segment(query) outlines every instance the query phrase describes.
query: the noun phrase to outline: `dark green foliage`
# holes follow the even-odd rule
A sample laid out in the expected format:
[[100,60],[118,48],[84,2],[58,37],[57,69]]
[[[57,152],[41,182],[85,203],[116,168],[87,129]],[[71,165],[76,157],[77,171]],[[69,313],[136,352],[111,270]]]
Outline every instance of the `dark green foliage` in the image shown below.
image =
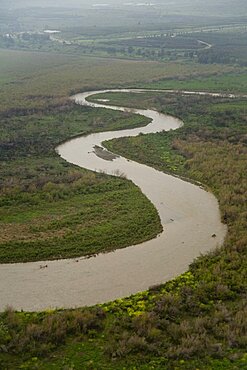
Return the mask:
[[[29,111],[28,109],[17,112],[10,111],[2,113],[1,122],[1,127],[0,154],[2,160],[8,160],[20,156],[22,157],[46,155],[53,155],[55,147],[62,141],[73,136],[108,130],[115,130],[123,128],[135,127],[146,124],[150,121],[144,117],[133,115],[127,113],[111,112],[105,109],[93,109],[89,107],[79,107],[71,102],[67,101],[63,104],[46,110],[39,109]],[[29,98],[34,101],[35,97]]]
[[[2,262],[11,262],[74,257],[108,251],[140,242],[156,236],[161,230],[159,219],[155,209],[149,203],[131,183],[125,180],[111,178],[101,175],[89,177],[86,173],[72,183],[57,185],[48,182],[44,186],[42,191],[37,190],[31,193],[26,192],[18,193],[14,196],[8,197],[8,203],[2,208],[4,224],[2,224],[2,242],[0,246],[0,258]],[[17,230],[22,231],[21,235],[16,233]],[[141,215],[145,211],[145,218]],[[14,221],[15,224],[7,224]],[[3,234],[5,230],[7,235]]]
[[198,52],[198,59],[199,63],[211,64],[216,63],[229,64],[233,64],[235,63],[245,67],[247,64],[247,50],[246,52],[247,44],[246,38],[247,32],[243,30],[242,32],[237,33],[231,32],[205,33],[198,34],[198,37],[207,42],[213,45],[213,48]]
[[[143,138],[143,135],[140,135],[136,138],[129,137],[122,140],[104,142],[104,146],[113,152],[117,152],[120,153],[126,157],[129,158],[137,157],[139,162],[144,162],[148,165],[156,168],[161,169],[165,172],[181,173],[183,168],[184,162],[184,157],[177,151],[171,151],[172,147],[172,140],[177,136],[173,131],[168,133],[161,133],[159,136],[155,134],[151,134]],[[146,152],[152,152],[152,157],[148,158]]]

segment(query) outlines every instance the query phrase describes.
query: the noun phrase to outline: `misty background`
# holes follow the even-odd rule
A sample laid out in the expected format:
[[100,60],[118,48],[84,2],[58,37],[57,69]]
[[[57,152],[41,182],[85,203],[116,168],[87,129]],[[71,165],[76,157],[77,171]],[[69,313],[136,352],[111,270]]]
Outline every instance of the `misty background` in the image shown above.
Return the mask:
[[85,0],[56,0],[52,1],[46,0],[0,0],[0,8],[11,9],[38,7],[47,7],[52,8],[56,7],[77,8],[104,8],[108,7],[115,8],[131,8],[129,9],[138,8],[154,8],[161,9],[169,14],[175,13],[184,14],[219,15],[223,16],[228,15],[230,16],[235,15],[246,15],[247,11],[247,4],[246,0],[209,0],[205,2],[204,0],[171,0],[155,1],[157,0],[147,1],[143,0],[137,1],[105,0],[97,0],[93,1]]

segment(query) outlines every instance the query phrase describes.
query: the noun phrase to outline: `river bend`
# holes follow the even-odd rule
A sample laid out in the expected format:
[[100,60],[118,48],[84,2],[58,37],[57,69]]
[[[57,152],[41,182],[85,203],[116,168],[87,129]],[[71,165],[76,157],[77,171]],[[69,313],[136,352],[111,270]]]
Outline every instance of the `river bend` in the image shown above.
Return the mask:
[[[164,231],[154,239],[137,245],[87,259],[83,258],[49,261],[0,265],[0,311],[9,305],[19,310],[34,311],[60,307],[69,308],[106,302],[112,300],[145,290],[151,286],[167,281],[186,271],[190,263],[201,254],[206,253],[222,244],[226,233],[226,227],[221,223],[218,203],[215,197],[198,186],[161,172],[142,164],[119,157],[111,161],[100,158],[94,152],[95,145],[99,146],[105,140],[127,136],[135,136],[141,133],[150,133],[179,128],[183,123],[179,120],[152,110],[130,109],[122,107],[106,106],[99,99],[98,103],[89,103],[86,98],[99,92],[116,91],[141,93],[143,90],[107,90],[77,94],[72,98],[76,103],[93,107],[103,107],[110,109],[133,112],[151,118],[152,122],[145,127],[111,132],[98,133],[71,139],[61,145],[56,149],[59,155],[67,161],[78,166],[95,171],[104,171],[109,174],[115,174],[124,173],[128,179],[132,180],[152,202],[158,211]],[[47,265],[46,269],[41,269],[40,265]]]

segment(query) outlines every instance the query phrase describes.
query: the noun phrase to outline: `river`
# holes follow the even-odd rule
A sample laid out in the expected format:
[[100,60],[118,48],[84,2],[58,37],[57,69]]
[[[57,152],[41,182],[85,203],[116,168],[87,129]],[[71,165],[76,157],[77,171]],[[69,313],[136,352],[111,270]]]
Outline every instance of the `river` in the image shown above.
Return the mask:
[[[123,174],[135,183],[150,200],[158,211],[164,231],[154,239],[140,244],[105,254],[100,254],[95,257],[12,264],[0,264],[0,311],[9,305],[19,310],[36,311],[52,308],[69,308],[106,302],[112,300],[145,290],[151,286],[165,282],[186,271],[190,263],[198,256],[216,248],[222,244],[226,233],[226,226],[221,223],[218,202],[214,196],[200,187],[173,176],[158,171],[152,168],[118,156],[113,160],[105,160],[96,155],[94,149],[95,145],[99,146],[105,140],[127,136],[135,136],[141,133],[159,132],[163,130],[175,130],[181,126],[182,122],[176,118],[159,113],[153,110],[130,109],[122,107],[106,106],[100,100],[96,103],[89,103],[85,98],[103,91],[95,91],[75,95],[73,99],[78,104],[130,112],[143,115],[152,119],[151,123],[145,127],[111,132],[98,133],[71,139],[59,146],[56,150],[59,155],[67,161],[81,167],[100,172],[116,175]],[[142,93],[142,90],[105,90],[112,91],[131,92]]]

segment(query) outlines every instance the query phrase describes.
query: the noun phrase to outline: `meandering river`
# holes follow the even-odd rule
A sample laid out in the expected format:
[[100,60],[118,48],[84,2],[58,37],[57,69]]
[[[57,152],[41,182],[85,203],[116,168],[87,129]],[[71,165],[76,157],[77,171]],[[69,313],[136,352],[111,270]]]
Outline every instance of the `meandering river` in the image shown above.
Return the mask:
[[158,171],[145,165],[130,161],[122,157],[118,157],[111,161],[103,159],[96,155],[94,149],[95,145],[100,146],[103,141],[116,138],[179,128],[183,124],[179,119],[150,110],[130,109],[122,107],[105,106],[101,100],[96,103],[90,103],[85,99],[100,92],[115,91],[142,93],[142,90],[108,90],[89,92],[75,95],[73,99],[78,104],[124,111],[129,111],[151,118],[153,122],[142,128],[93,134],[72,139],[61,145],[56,149],[59,155],[70,163],[95,171],[103,171],[107,173],[117,175],[123,172],[126,177],[134,182],[151,201],[158,211],[164,230],[158,237],[144,243],[87,259],[83,258],[36,262],[21,264],[0,264],[0,311],[9,305],[19,310],[34,311],[60,307],[69,308],[105,302],[132,294],[146,289],[153,285],[167,281],[186,271],[194,258],[213,249],[222,244],[226,233],[226,227],[221,223],[218,204],[215,197],[198,186]]

